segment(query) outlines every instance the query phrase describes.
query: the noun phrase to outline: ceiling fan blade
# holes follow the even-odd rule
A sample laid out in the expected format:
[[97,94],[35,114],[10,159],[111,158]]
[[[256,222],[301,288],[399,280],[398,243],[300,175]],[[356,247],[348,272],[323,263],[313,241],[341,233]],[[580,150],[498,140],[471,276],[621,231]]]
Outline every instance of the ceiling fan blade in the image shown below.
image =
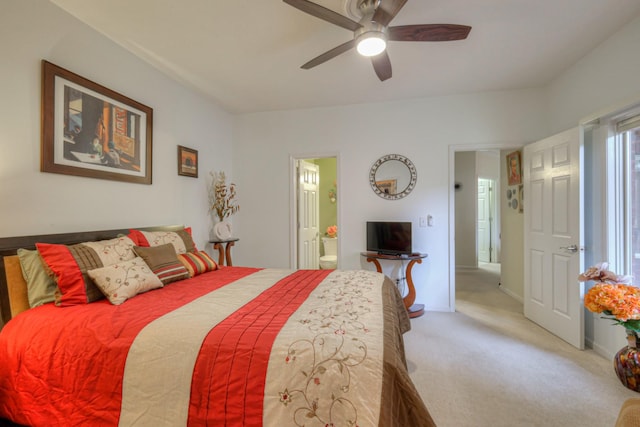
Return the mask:
[[372,57],[372,61],[373,67],[380,81],[384,81],[392,77],[392,69],[390,59],[386,50],[380,54]]
[[307,0],[282,0],[286,3],[306,13],[323,20],[349,30],[354,31],[360,28],[362,25],[338,13]]
[[380,4],[373,15],[372,20],[386,27],[402,8],[408,0],[381,0]]
[[321,64],[347,51],[355,46],[355,40],[351,40],[328,51],[322,54],[306,63],[300,67],[304,69],[309,69]]
[[451,24],[424,24],[420,25],[412,25],[388,27],[388,40],[395,41],[450,41],[466,39],[471,29],[470,26]]

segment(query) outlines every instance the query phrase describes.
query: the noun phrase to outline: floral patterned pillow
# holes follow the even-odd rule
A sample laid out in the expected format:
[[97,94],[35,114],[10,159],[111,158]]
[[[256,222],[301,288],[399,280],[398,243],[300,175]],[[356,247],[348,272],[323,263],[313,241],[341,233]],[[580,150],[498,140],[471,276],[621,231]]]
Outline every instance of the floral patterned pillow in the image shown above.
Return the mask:
[[159,278],[154,274],[142,258],[138,257],[131,260],[96,269],[89,270],[88,274],[97,286],[112,304],[118,305],[138,294],[154,289],[163,287],[163,285]]
[[146,231],[131,229],[128,235],[136,244],[137,246],[146,247],[153,247],[169,243],[173,245],[177,254],[184,254],[182,253],[197,251],[197,248],[191,235],[191,227],[187,227],[178,231]]

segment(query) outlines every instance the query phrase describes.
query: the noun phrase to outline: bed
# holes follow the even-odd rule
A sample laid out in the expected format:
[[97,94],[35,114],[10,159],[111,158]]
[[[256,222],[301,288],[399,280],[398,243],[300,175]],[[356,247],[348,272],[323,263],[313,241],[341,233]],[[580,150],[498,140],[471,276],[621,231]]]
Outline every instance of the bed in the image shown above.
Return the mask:
[[[0,305],[4,325],[0,333],[0,417],[22,425],[37,426],[335,426],[426,427],[435,425],[409,377],[404,354],[403,335],[411,327],[402,299],[392,282],[382,274],[361,270],[293,270],[217,266],[213,260],[195,247],[186,228],[174,226],[6,238],[0,239]],[[47,302],[34,303],[33,273],[26,254],[43,265],[48,275],[56,277],[54,296],[46,292]],[[91,297],[92,285],[102,292]],[[175,256],[183,267],[186,273],[173,261]]]

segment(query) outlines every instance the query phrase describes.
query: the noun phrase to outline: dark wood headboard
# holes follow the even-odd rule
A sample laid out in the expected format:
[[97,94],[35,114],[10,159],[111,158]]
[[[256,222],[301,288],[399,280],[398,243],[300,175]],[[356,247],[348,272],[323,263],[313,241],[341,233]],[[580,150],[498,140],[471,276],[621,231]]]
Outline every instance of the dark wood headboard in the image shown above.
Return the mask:
[[140,227],[132,227],[124,229],[80,232],[56,234],[25,236],[0,238],[0,314],[1,316],[0,329],[11,319],[11,313],[9,303],[9,299],[4,261],[4,256],[16,255],[19,248],[30,249],[35,249],[35,243],[42,243],[74,244],[83,242],[103,240],[114,238],[122,234],[127,234],[131,228],[148,231],[174,231],[182,229],[184,225],[172,225],[168,226]]

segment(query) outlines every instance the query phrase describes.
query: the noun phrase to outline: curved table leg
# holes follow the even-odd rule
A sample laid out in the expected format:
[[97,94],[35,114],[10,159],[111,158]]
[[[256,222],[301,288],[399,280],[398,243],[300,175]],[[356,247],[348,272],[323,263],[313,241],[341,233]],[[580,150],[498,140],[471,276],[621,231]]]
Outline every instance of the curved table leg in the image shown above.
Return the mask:
[[233,247],[235,243],[232,241],[228,242],[227,242],[225,251],[226,259],[226,265],[228,266],[232,266],[231,249],[232,245]]
[[368,262],[372,262],[375,264],[377,271],[377,272],[382,273],[382,269],[380,264],[378,260],[374,258],[367,257],[366,260]]
[[213,249],[218,251],[219,255],[218,258],[218,265],[223,266],[225,265],[225,257],[227,266],[232,266],[231,247],[235,245],[235,241],[229,241],[221,243],[220,242],[214,243]]
[[219,254],[218,261],[218,265],[223,266],[224,266],[224,256],[223,247],[221,243],[214,243],[214,247],[213,245],[214,250],[218,250]]
[[[424,304],[414,304],[416,296],[415,286],[412,279],[411,272],[414,264],[423,262],[421,259],[414,259],[409,262],[405,273],[408,289],[408,294],[403,299],[404,304],[409,314],[410,318],[418,317],[424,314]],[[369,257],[365,258],[367,262],[373,262],[378,272],[382,274],[382,269],[378,260],[374,258]]]
[[414,318],[420,316],[424,314],[424,304],[414,304],[416,296],[415,286],[412,279],[411,272],[414,264],[423,262],[421,259],[414,259],[409,262],[406,271],[406,277],[408,288],[408,293],[404,299],[404,303],[409,313],[409,318]]

